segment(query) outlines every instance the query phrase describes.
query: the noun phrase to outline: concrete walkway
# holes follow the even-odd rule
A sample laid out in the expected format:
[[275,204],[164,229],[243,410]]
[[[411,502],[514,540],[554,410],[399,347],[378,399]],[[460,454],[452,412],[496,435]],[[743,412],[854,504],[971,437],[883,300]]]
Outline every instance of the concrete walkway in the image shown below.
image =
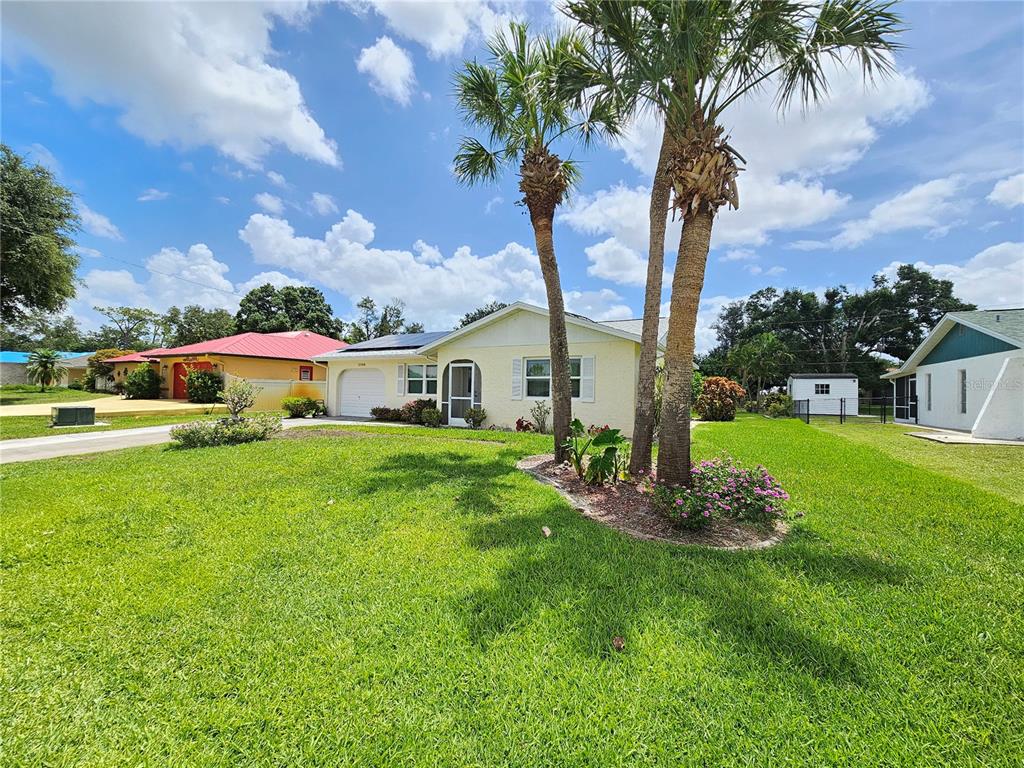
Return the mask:
[[203,405],[181,400],[158,399],[154,400],[130,400],[115,396],[106,396],[93,399],[73,401],[0,406],[0,418],[11,416],[49,416],[54,406],[95,407],[97,415],[159,414],[178,413],[184,415],[202,413],[212,409],[216,412],[226,410],[222,404]]
[[[171,441],[169,432],[175,425],[162,425],[149,427],[48,436],[0,441],[0,464],[37,460],[101,452],[166,443]],[[362,426],[368,425],[414,427],[415,425],[323,417],[315,419],[282,419],[284,429],[325,425]]]

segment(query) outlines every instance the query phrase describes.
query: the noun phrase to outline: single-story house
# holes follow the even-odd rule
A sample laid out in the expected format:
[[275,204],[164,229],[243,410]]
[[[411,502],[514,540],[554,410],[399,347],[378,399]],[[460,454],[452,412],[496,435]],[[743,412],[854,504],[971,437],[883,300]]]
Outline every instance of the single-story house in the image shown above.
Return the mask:
[[[551,400],[548,311],[521,301],[454,331],[386,336],[313,357],[327,367],[326,402],[329,415],[369,418],[372,408],[380,406],[396,408],[413,399],[436,397],[444,424],[466,426],[464,415],[469,407],[483,407],[487,412],[486,425],[512,426],[519,417],[528,418],[536,400]],[[606,424],[632,433],[640,348],[639,326],[635,333],[618,327],[622,321],[600,322],[566,312],[566,321],[571,371],[573,414],[586,424]]]
[[842,413],[854,416],[858,414],[859,392],[858,376],[847,373],[798,373],[789,375],[787,382],[787,394],[796,402],[804,401],[807,406],[799,405],[797,410],[806,407],[811,415],[838,415]]
[[157,348],[109,359],[114,369],[113,378],[115,385],[123,381],[129,372],[143,364],[153,366],[161,376],[162,384],[161,397],[177,399],[186,399],[185,378],[189,369],[210,370],[223,376],[226,384],[233,378],[245,378],[261,389],[254,410],[278,409],[282,398],[290,396],[303,396],[321,400],[325,398],[326,367],[313,361],[314,356],[344,348],[346,344],[338,340],[308,331],[265,333],[248,332],[218,339],[172,348]]
[[979,438],[1024,439],[1024,309],[948,312],[905,362],[896,370],[881,376],[892,381],[896,419],[933,427],[966,431]]
[[[30,352],[1,351],[0,356],[0,384],[20,384],[29,383],[26,369]],[[93,352],[57,352],[62,359],[62,364],[67,370],[67,372],[55,386],[66,386],[72,381],[79,380],[84,376],[88,358]]]

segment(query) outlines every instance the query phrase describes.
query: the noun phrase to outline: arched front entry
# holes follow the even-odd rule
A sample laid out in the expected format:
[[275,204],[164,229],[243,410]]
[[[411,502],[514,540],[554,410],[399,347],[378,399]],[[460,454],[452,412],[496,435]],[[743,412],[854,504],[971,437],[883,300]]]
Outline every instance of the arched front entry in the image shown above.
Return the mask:
[[178,362],[173,364],[172,369],[172,399],[187,399],[188,395],[187,393],[186,380],[189,370],[202,370],[211,371],[213,367],[210,362],[201,361],[186,363]]
[[371,409],[385,404],[385,388],[383,371],[375,368],[356,368],[343,371],[338,378],[337,413],[341,416],[360,418],[370,418]]
[[482,399],[482,377],[480,367],[470,360],[454,360],[446,366],[442,378],[442,396],[441,409],[443,422],[451,426],[468,427],[464,417],[466,410],[481,407]]

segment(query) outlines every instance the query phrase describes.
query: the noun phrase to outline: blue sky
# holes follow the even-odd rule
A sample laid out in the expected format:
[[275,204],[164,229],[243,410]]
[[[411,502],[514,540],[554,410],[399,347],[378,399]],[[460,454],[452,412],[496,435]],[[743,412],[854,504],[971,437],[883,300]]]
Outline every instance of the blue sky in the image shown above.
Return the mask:
[[[313,284],[324,290],[340,317],[349,318],[360,296],[404,300],[408,315],[435,329],[449,328],[462,313],[492,299],[544,301],[529,222],[519,205],[514,175],[491,187],[460,188],[449,171],[459,137],[466,132],[451,101],[451,74],[463,59],[481,55],[485,34],[517,15],[540,29],[553,23],[552,5],[541,3],[397,3],[380,1],[320,5],[4,3],[2,141],[50,167],[79,195],[83,284],[71,310],[88,328],[96,325],[96,304],[236,306],[241,294],[260,282]],[[778,118],[767,95],[739,104],[725,123],[749,165],[741,177],[741,209],[720,215],[708,267],[697,346],[711,345],[710,323],[721,304],[768,285],[816,289],[840,283],[859,288],[900,262],[920,263],[953,280],[960,295],[983,306],[1024,306],[1024,6],[1019,3],[916,3],[900,6],[909,26],[894,78],[865,87],[856,73],[835,72],[832,97],[819,109]],[[583,162],[584,182],[556,221],[556,244],[568,308],[603,320],[640,315],[646,254],[646,194],[660,129],[645,117],[615,146],[559,148]],[[668,266],[679,234],[671,227]]]

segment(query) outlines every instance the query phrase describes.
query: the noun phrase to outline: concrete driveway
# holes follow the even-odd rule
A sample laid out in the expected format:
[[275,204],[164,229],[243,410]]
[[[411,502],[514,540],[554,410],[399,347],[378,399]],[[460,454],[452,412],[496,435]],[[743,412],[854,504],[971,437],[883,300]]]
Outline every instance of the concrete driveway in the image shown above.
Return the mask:
[[[0,441],[0,464],[28,461],[117,450],[125,448],[145,446],[171,442],[170,431],[175,425],[156,426],[97,432],[68,434]],[[403,426],[412,428],[416,425],[360,421],[327,417],[313,419],[282,419],[284,429],[322,425],[365,426],[369,423],[384,426]]]
[[0,418],[10,416],[49,416],[54,406],[95,407],[97,415],[152,414],[179,413],[183,415],[201,413],[211,409],[218,411],[226,410],[222,404],[204,405],[181,400],[160,399],[156,400],[129,400],[116,396],[106,396],[87,400],[0,406]]

